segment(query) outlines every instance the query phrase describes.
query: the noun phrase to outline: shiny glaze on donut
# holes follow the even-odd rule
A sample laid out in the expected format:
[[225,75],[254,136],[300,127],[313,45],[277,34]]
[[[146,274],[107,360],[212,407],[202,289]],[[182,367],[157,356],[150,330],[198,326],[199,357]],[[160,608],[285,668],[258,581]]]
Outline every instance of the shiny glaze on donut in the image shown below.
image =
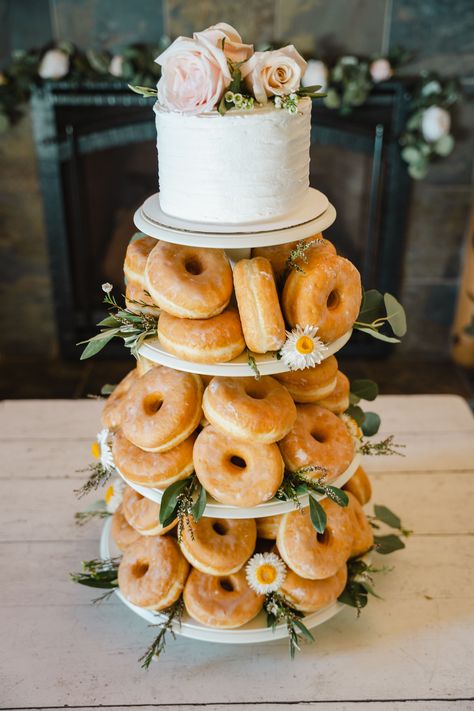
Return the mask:
[[285,386],[293,398],[296,403],[316,402],[319,399],[324,398],[330,395],[336,386],[337,380],[338,365],[335,356],[329,356],[316,366],[302,370],[290,371],[278,374],[274,376],[279,382]]
[[113,392],[108,397],[105,403],[102,412],[101,419],[102,425],[111,431],[117,430],[121,426],[122,408],[123,402],[131,386],[137,381],[139,376],[136,368],[128,373],[115,388]]
[[353,475],[343,487],[343,489],[351,493],[358,499],[359,503],[363,506],[369,502],[372,494],[372,489],[370,481],[364,469],[360,465]]
[[[327,251],[336,255],[336,250],[332,243],[327,240],[323,239],[322,233],[318,233],[303,240],[284,244],[253,248],[251,253],[252,257],[262,256],[269,260],[272,266],[277,281],[280,281],[286,274],[288,259],[291,251],[295,249],[299,242],[303,242],[307,244],[315,240],[322,240],[315,245],[313,245],[304,253],[307,254],[314,250],[323,251]],[[300,259],[296,261],[302,268],[304,265],[304,261]]]
[[123,515],[131,527],[143,536],[158,535],[163,535],[174,527],[178,521],[176,520],[164,528],[159,521],[159,517],[160,505],[144,497],[127,485],[123,493],[122,508]]
[[351,557],[355,557],[363,554],[373,547],[374,543],[374,539],[373,530],[358,500],[350,491],[346,491],[349,498],[349,504],[347,508],[350,514],[353,527],[353,541],[351,551]]
[[120,505],[112,516],[111,527],[111,535],[113,540],[118,548],[123,551],[133,543],[140,539],[140,535],[128,522],[123,514],[122,505]]
[[318,405],[327,409],[336,414],[341,414],[347,410],[350,404],[349,396],[350,394],[350,383],[347,377],[339,370],[336,377],[336,385],[332,392],[326,397],[317,400]]
[[158,243],[157,239],[144,235],[136,239],[132,239],[127,247],[124,263],[124,272],[127,282],[137,282],[142,289],[144,288],[145,278],[145,270],[148,257],[151,252]]
[[228,575],[239,571],[254,552],[256,541],[256,525],[254,519],[222,519],[203,517],[197,523],[191,520],[188,526],[184,526],[180,545],[183,553],[191,565],[202,572],[211,575]]
[[347,565],[344,563],[335,574],[326,578],[317,580],[310,580],[303,578],[290,569],[288,571],[284,581],[280,589],[280,592],[292,606],[301,611],[307,613],[314,612],[335,602],[344,589],[347,581]]

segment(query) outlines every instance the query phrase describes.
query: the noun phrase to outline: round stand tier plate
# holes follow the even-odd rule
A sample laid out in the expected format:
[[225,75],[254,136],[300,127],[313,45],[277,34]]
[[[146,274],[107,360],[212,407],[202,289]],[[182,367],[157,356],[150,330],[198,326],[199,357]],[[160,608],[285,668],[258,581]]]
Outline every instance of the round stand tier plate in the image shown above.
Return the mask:
[[[236,519],[259,518],[268,516],[279,515],[292,511],[295,507],[293,500],[283,501],[275,498],[268,502],[252,507],[245,508],[221,504],[208,495],[208,501],[203,515],[206,517]],[[141,495],[156,503],[160,503],[163,495],[163,490],[142,486],[132,482],[117,469],[118,473],[127,484]],[[333,486],[341,488],[353,475],[361,463],[361,457],[357,452],[347,470],[329,483]],[[299,504],[304,507],[309,504],[308,494],[298,496]],[[326,498],[322,495],[315,494],[316,498],[321,499]]]
[[140,231],[154,238],[177,244],[199,247],[229,249],[268,246],[297,241],[314,235],[327,229],[336,220],[336,211],[324,194],[311,188],[308,193],[308,203],[285,220],[246,224],[223,225],[194,223],[170,217],[161,211],[158,193],[148,198],[135,214],[134,223]]
[[[147,339],[139,349],[139,355],[155,363],[177,370],[211,376],[249,377],[255,374],[248,363],[246,352],[229,362],[212,364],[204,363],[198,363],[181,359],[171,354],[162,346],[158,337]],[[272,375],[289,371],[288,367],[274,353],[258,354],[252,353],[259,371],[261,375]],[[336,353],[347,343],[351,336],[353,330],[349,330],[337,340],[328,345],[328,349],[325,354],[325,358]]]
[[[287,629],[285,624],[278,625],[274,631],[266,625],[266,615],[262,612],[253,620],[240,628],[228,630],[206,627],[195,621],[185,612],[180,625],[177,623],[172,626],[174,632],[179,635],[199,640],[220,643],[234,644],[247,643],[259,643],[287,637]],[[308,628],[312,628],[330,619],[344,608],[343,604],[336,602],[316,612],[308,614],[304,619],[304,623]],[[103,560],[120,554],[110,536],[111,521],[109,518],[103,528],[100,543],[100,555]],[[151,625],[158,624],[165,619],[160,614],[136,606],[131,603],[117,590],[115,595],[136,614],[143,618]],[[154,634],[150,632],[150,639]]]

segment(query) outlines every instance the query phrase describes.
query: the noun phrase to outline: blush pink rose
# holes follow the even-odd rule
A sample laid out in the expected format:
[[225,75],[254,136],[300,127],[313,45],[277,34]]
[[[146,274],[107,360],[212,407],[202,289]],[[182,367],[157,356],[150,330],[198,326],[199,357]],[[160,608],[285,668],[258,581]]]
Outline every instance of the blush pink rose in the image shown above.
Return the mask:
[[162,66],[162,74],[157,86],[159,104],[172,111],[195,114],[212,110],[219,102],[223,94],[232,80],[225,55],[221,49],[208,43],[204,44],[198,40],[179,36],[155,61]]
[[226,23],[219,23],[200,32],[194,33],[193,37],[207,46],[217,47],[223,50],[226,57],[233,62],[245,62],[253,53],[253,45],[243,44],[240,34],[230,25]]
[[241,68],[242,77],[257,101],[262,104],[266,103],[269,96],[282,96],[291,94],[300,88],[302,77],[307,67],[307,63],[292,44],[278,50],[262,52],[255,52]]

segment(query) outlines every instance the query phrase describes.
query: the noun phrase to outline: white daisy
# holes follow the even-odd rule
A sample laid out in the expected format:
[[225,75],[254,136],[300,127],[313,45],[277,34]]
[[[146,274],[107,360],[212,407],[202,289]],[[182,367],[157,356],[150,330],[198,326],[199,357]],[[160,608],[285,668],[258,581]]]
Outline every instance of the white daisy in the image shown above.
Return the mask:
[[107,511],[112,514],[116,512],[122,501],[125,485],[122,479],[116,477],[107,488],[104,495],[104,498]]
[[274,553],[257,553],[248,562],[246,566],[246,576],[249,586],[256,592],[260,594],[267,594],[275,591],[279,589],[285,578],[286,574],[286,568],[284,563],[279,556]]
[[280,353],[283,363],[288,366],[291,370],[300,370],[320,364],[324,357],[327,347],[317,335],[318,327],[309,325],[303,326],[298,325],[291,331],[286,331],[287,339],[281,349]]
[[98,459],[105,470],[110,471],[114,470],[114,462],[110,442],[110,434],[108,429],[104,428],[97,434],[96,441],[92,444],[91,449],[94,458]]

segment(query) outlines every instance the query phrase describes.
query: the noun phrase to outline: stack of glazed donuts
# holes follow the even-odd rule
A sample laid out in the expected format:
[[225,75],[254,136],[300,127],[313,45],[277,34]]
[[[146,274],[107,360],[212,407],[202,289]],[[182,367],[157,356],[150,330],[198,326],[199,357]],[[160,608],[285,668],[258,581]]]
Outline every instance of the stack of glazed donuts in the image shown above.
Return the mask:
[[158,522],[159,505],[143,498],[129,487],[125,489],[122,503],[112,519],[112,536],[117,546],[123,553],[118,572],[118,581],[121,592],[133,604],[155,611],[163,610],[182,596],[188,614],[203,625],[229,629],[242,626],[255,617],[262,609],[265,597],[253,591],[247,580],[245,566],[255,551],[272,550],[278,553],[286,565],[285,577],[279,592],[292,606],[304,613],[314,612],[334,602],[344,589],[347,578],[347,560],[367,552],[373,545],[372,529],[361,507],[370,497],[370,483],[360,467],[346,486],[349,498],[348,508],[342,508],[327,498],[321,502],[327,516],[327,525],[324,535],[316,536],[306,510],[297,510],[281,516],[255,519],[229,519],[205,518],[184,528],[181,541],[177,541],[175,522],[163,529]]
[[140,358],[136,369],[126,376],[106,402],[102,418],[104,426],[114,433],[112,452],[115,464],[120,473],[133,484],[162,489],[194,472],[207,493],[218,503],[240,507],[251,507],[270,501],[282,484],[285,468],[291,472],[306,468],[308,477],[319,478],[324,472],[327,483],[337,478],[350,466],[355,454],[355,441],[342,415],[349,405],[349,381],[338,369],[336,358],[331,356],[319,365],[307,370],[262,377],[258,380],[252,377],[215,377],[211,379],[153,364]]
[[128,246],[124,265],[127,306],[133,310],[160,315],[158,325],[159,342],[170,353],[182,359],[199,363],[227,362],[237,357],[247,348],[258,354],[278,351],[285,342],[287,328],[309,325],[318,327],[318,335],[326,344],[335,341],[351,328],[358,315],[362,296],[359,271],[348,260],[338,255],[333,245],[319,234],[306,239],[307,249],[295,263],[297,268],[287,269],[287,260],[296,243],[253,249],[250,258],[238,261],[232,268],[224,250],[177,245],[137,235]]

